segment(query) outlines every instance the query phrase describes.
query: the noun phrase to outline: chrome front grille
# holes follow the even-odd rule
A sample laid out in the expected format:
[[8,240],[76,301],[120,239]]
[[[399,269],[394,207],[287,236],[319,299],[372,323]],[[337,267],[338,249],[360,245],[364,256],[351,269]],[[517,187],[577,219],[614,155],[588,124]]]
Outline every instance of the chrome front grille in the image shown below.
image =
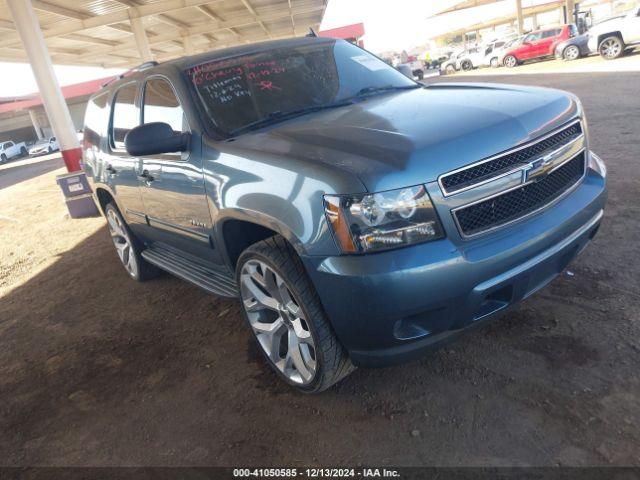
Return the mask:
[[439,179],[439,184],[444,195],[449,196],[475,187],[518,169],[535,159],[569,144],[583,135],[581,123],[577,121],[572,124],[561,129],[547,136],[529,143],[518,148],[481,161],[469,166],[442,175]]
[[560,197],[574,187],[584,175],[586,166],[586,153],[584,151],[577,156],[556,168],[539,180],[530,182],[523,185],[460,208],[453,210],[454,218],[459,229],[463,236],[472,236],[504,225],[528,215],[544,207]]

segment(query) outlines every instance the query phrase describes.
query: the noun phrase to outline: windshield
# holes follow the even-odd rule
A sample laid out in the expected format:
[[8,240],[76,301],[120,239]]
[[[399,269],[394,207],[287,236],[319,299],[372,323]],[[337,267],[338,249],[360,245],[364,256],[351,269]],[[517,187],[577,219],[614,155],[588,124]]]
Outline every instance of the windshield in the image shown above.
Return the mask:
[[376,57],[345,41],[322,41],[314,44],[276,49],[265,52],[203,63],[189,68],[185,73],[212,126],[226,136],[250,126],[261,126],[286,118],[287,113],[311,111],[317,108],[344,105],[345,101],[364,93],[371,94],[381,93],[398,88],[417,87],[416,83]]

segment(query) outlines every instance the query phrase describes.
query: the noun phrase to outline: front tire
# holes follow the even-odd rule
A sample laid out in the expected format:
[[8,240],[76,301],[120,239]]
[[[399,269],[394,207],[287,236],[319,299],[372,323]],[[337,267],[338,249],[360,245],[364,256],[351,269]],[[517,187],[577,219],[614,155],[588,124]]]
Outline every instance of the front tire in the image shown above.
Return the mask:
[[445,69],[445,73],[448,74],[454,74],[456,71],[455,67],[452,65],[447,65]]
[[5,154],[1,154],[0,157],[0,164],[2,164],[6,163],[8,159],[6,155]]
[[134,235],[128,226],[117,208],[113,203],[109,203],[105,209],[105,214],[107,221],[108,228],[118,256],[125,269],[131,278],[141,282],[157,277],[160,272],[157,268],[146,261],[140,254],[143,249],[141,243]]
[[620,37],[616,36],[611,36],[604,39],[600,44],[599,48],[599,52],[602,57],[607,60],[611,60],[616,59],[622,56],[624,52],[625,47],[624,43]]
[[461,64],[461,66],[462,70],[466,71],[470,71],[473,69],[473,65],[471,61],[469,60],[464,60]]
[[576,60],[580,58],[580,51],[578,47],[574,45],[569,45],[571,46],[566,47],[563,53],[563,56],[564,60],[568,61],[572,61]]
[[245,317],[258,342],[260,349],[271,366],[286,383],[305,393],[316,393],[326,390],[349,374],[354,368],[345,349],[338,341],[313,287],[295,250],[279,235],[250,246],[239,258],[236,269],[237,282],[240,287],[242,305]]
[[504,61],[504,65],[508,68],[513,68],[517,66],[518,65],[518,61],[516,57],[512,55],[509,55],[505,57]]

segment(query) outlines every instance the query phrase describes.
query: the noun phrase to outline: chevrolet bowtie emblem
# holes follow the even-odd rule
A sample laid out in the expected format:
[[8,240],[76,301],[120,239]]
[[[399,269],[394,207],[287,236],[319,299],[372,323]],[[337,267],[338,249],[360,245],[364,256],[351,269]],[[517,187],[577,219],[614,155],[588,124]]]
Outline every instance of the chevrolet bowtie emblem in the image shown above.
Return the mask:
[[548,175],[549,171],[555,157],[548,155],[530,163],[523,168],[522,177],[522,183],[525,183],[535,181],[540,181]]

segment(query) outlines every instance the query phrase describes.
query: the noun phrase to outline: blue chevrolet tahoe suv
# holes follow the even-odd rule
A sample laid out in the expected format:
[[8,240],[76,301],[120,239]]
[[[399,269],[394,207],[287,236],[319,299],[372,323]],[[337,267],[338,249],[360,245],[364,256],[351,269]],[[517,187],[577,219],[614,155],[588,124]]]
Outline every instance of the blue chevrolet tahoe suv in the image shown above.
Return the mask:
[[88,102],[83,143],[85,168],[119,256],[130,277],[143,281],[163,270],[219,295],[239,298],[249,325],[270,365],[284,381],[307,393],[325,390],[358,366],[381,366],[411,359],[506,311],[550,282],[589,243],[599,229],[606,198],[606,165],[589,149],[587,123],[579,99],[568,93],[547,89],[485,84],[419,85],[357,46],[331,39],[301,38],[232,48],[136,69],[107,85]]

